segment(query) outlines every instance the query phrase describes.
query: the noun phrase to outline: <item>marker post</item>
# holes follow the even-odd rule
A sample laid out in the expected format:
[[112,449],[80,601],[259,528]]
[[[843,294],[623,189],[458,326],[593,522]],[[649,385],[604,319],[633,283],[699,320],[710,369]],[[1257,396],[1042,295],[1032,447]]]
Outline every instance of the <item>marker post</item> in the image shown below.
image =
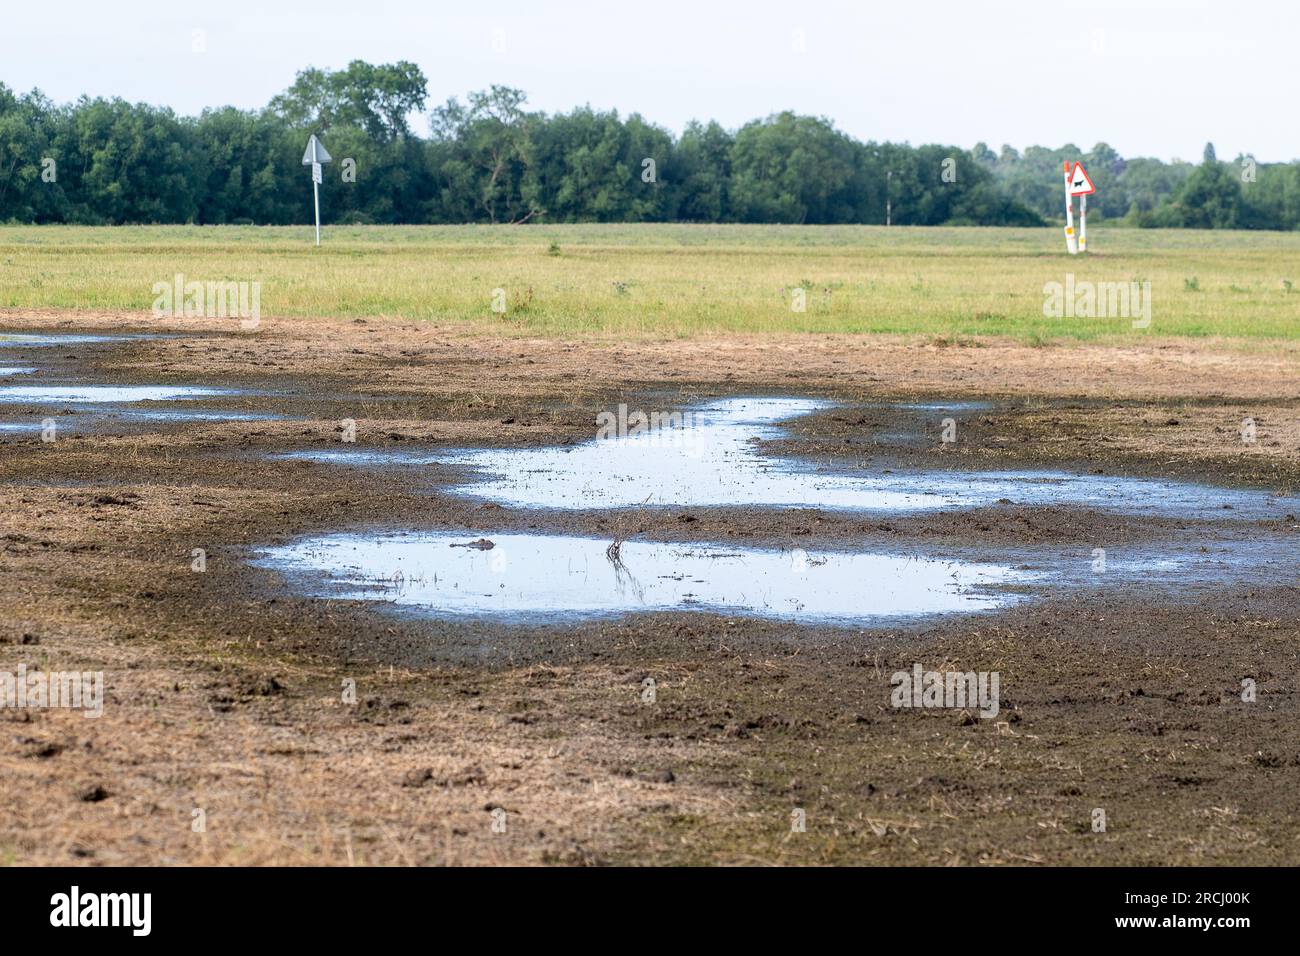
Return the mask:
[[1085,194],[1080,196],[1080,211],[1079,234],[1079,252],[1086,252],[1086,223],[1087,195]]
[[[1086,220],[1087,196],[1095,192],[1095,188],[1090,178],[1080,163],[1076,161],[1072,166],[1068,161],[1064,163],[1064,173],[1066,212],[1066,223],[1065,232],[1067,244],[1067,250],[1071,255],[1086,251]],[[1073,215],[1073,198],[1076,194],[1080,199],[1079,233],[1075,235]]]
[[1064,162],[1065,203],[1066,211],[1066,222],[1065,233],[1067,245],[1067,251],[1071,254],[1078,254],[1078,243],[1074,232],[1073,211],[1073,204],[1071,188],[1071,168],[1069,162]]
[[323,182],[323,173],[322,164],[332,162],[331,157],[316,136],[312,133],[302,160],[303,166],[310,166],[312,170],[316,236],[316,246],[320,245],[319,185]]
[[316,246],[320,246],[320,224],[319,201],[319,193],[318,189],[323,177],[321,164],[313,163],[313,189],[315,220]]

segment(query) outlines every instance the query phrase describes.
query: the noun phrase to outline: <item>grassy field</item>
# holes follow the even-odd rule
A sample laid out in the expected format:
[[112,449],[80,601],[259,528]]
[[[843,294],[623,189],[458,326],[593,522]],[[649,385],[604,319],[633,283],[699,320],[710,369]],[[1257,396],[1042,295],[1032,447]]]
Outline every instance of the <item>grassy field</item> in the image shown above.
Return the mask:
[[[262,316],[404,317],[409,319],[484,323],[516,335],[689,335],[714,332],[876,332],[947,338],[1005,336],[1032,343],[1062,339],[1122,341],[1181,335],[1249,340],[1292,339],[1300,336],[1300,234],[1094,228],[1087,256],[1066,256],[1061,229],[635,225],[509,227],[326,227],[324,247],[314,248],[310,227],[0,227],[0,307],[149,310],[155,285],[182,273],[188,281],[260,281]],[[1151,327],[1135,330],[1128,318],[1058,318],[1044,316],[1045,283],[1065,283],[1068,272],[1079,282],[1150,282]],[[493,294],[503,289],[506,313],[492,312]],[[805,312],[794,310],[795,288],[804,288]]]

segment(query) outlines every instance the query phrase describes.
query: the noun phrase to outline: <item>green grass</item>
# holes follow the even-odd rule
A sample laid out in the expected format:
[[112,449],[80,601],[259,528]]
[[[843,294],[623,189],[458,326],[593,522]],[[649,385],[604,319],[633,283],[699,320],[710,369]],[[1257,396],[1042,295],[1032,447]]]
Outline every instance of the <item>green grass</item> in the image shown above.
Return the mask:
[[[468,322],[516,334],[569,335],[687,335],[715,332],[895,333],[940,338],[1006,336],[1034,344],[1064,339],[1134,341],[1155,336],[1293,339],[1300,337],[1300,234],[1121,229],[1099,225],[1092,230],[1088,255],[1068,257],[1060,228],[1029,229],[640,225],[511,226],[326,227],[324,247],[315,248],[308,227],[0,227],[0,307],[150,310],[154,285],[182,272],[188,280],[260,282],[262,316],[402,317],[418,320]],[[1079,282],[1151,282],[1151,328],[1134,330],[1129,320],[1044,317],[1044,283],[1064,282],[1067,271]],[[505,290],[506,315],[491,311],[493,289]],[[791,310],[795,287],[806,290],[806,312]]]

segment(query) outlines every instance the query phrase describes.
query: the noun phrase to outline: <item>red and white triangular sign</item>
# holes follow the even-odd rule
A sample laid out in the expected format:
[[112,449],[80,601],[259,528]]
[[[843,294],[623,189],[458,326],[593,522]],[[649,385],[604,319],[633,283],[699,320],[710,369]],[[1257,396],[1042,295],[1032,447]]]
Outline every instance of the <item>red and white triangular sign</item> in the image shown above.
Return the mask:
[[1086,195],[1095,193],[1095,188],[1090,178],[1080,163],[1076,161],[1071,172],[1069,182],[1069,195],[1073,196]]

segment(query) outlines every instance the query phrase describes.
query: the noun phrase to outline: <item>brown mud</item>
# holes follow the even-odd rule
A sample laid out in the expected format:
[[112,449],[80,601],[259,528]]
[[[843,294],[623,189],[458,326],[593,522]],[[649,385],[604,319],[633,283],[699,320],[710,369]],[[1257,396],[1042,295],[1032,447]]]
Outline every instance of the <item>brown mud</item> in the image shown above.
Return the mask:
[[[883,628],[826,628],[707,614],[651,614],[547,627],[445,621],[301,595],[249,559],[258,547],[343,529],[463,528],[467,542],[500,531],[537,529],[655,540],[704,540],[794,548],[1055,548],[1085,560],[1091,549],[1228,535],[1288,539],[1297,522],[1139,518],[1075,508],[1007,506],[897,518],[824,511],[688,508],[554,514],[515,511],[442,494],[450,473],[437,467],[360,469],[269,457],[284,451],[337,448],[344,419],[356,421],[356,450],[556,444],[590,439],[596,412],[617,406],[664,409],[726,394],[802,394],[836,398],[842,405],[798,420],[768,449],[833,464],[964,469],[1042,467],[1185,479],[1294,492],[1300,481],[1300,348],[1155,341],[1140,347],[983,345],[977,348],[852,336],[565,342],[395,321],[266,320],[256,333],[214,320],[160,321],[134,315],[16,311],[0,315],[3,330],[164,334],[115,344],[4,348],[2,362],[97,384],[182,383],[240,389],[242,394],[185,403],[186,408],[237,408],[287,417],[252,421],[99,421],[79,413],[53,443],[33,433],[0,433],[0,669],[104,670],[104,716],[57,710],[0,710],[0,860],[15,863],[1024,863],[1293,864],[1299,861],[1300,572],[1249,586],[1205,583],[1173,596],[1127,581],[1101,592],[1072,592],[991,614]],[[919,662],[926,668],[1001,672],[1001,714],[989,721],[969,711],[892,709],[889,675]],[[937,412],[874,408],[891,401],[990,401],[993,407],[956,412],[959,441],[941,444]],[[40,420],[48,408],[9,404],[0,418]],[[191,571],[193,549],[206,551],[207,571]],[[804,810],[806,832],[791,832],[792,810]],[[1258,440],[1242,442],[1239,427],[1254,419]],[[1257,700],[1241,700],[1243,678],[1256,682]]]

